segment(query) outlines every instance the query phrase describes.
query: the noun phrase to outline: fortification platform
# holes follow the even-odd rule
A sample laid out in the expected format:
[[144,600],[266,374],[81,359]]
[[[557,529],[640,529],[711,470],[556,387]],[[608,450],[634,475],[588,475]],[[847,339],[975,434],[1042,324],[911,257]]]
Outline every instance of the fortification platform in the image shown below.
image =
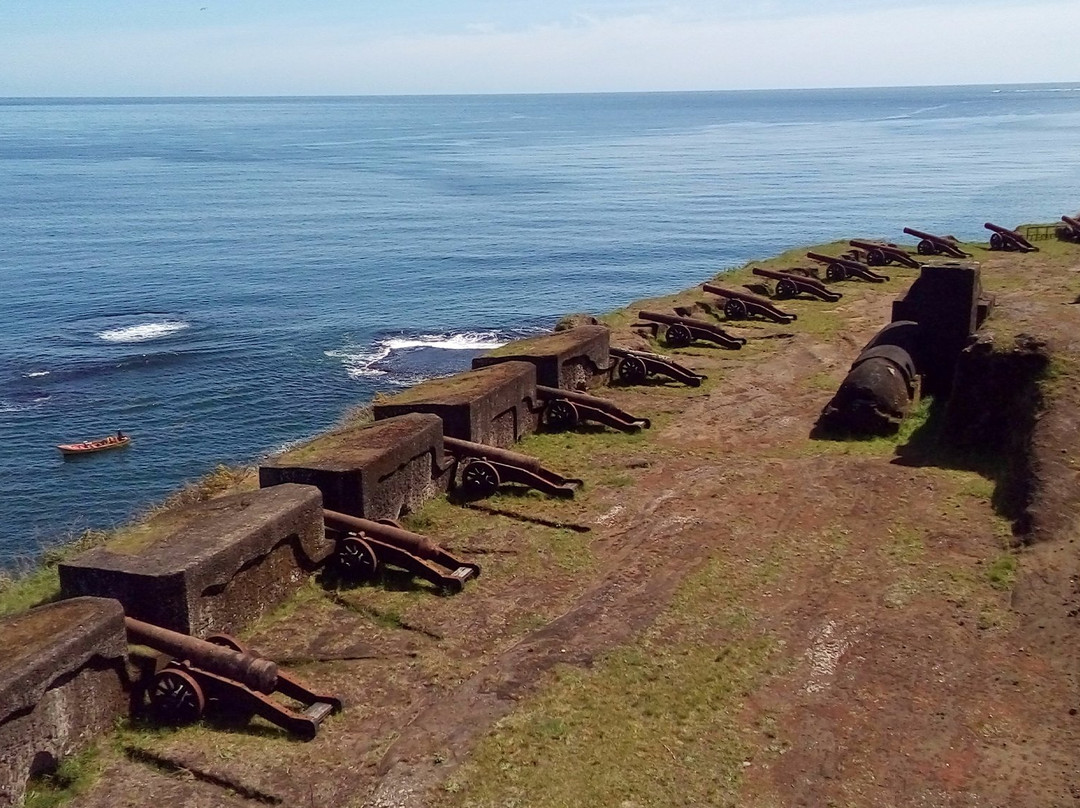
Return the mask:
[[162,627],[197,636],[220,632],[235,633],[260,617],[298,588],[306,575],[331,554],[335,546],[323,533],[321,493],[314,487],[288,484],[225,497],[196,505],[172,523],[150,523],[110,544],[109,549],[95,548],[59,565],[61,589],[66,597],[86,595],[118,598],[127,615]]
[[585,325],[532,338],[514,341],[472,361],[473,369],[510,361],[528,361],[536,367],[537,383],[544,386],[573,390],[585,389],[602,385],[608,377],[611,361],[609,353],[610,331],[606,326]]
[[53,771],[62,758],[78,753],[96,737],[112,729],[116,719],[126,711],[124,664],[127,648],[123,609],[117,601],[97,598],[76,598],[40,607],[0,620],[0,712],[0,805],[21,805],[28,778]]
[[448,466],[443,457],[442,419],[431,413],[408,413],[363,426],[326,435],[259,467],[259,483],[264,488],[285,483],[296,483],[315,486],[322,492],[324,506],[328,509],[373,520],[394,519],[420,506],[424,501],[445,488],[449,481]]
[[390,398],[375,403],[373,409],[376,421],[409,413],[431,413],[439,416],[443,422],[443,432],[446,436],[505,448],[535,430],[538,422],[538,403],[536,395],[536,367],[529,362],[507,361],[495,365],[461,373],[446,378],[429,380]]

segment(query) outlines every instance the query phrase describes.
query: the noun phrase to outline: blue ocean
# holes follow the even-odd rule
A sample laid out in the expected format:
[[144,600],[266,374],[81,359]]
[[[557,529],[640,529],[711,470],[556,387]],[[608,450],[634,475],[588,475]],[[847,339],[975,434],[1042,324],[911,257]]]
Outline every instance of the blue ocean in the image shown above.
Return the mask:
[[[1080,85],[864,90],[503,96],[210,99],[0,99],[0,568],[87,528],[114,526],[222,463],[248,463],[330,427],[348,407],[417,380],[466,368],[476,353],[550,326],[566,311],[600,312],[693,284],[723,269],[797,245],[854,236],[901,238],[904,224],[983,240],[982,222],[1050,221],[1080,208]],[[129,449],[64,460],[55,444],[107,435],[119,428],[134,437]]]

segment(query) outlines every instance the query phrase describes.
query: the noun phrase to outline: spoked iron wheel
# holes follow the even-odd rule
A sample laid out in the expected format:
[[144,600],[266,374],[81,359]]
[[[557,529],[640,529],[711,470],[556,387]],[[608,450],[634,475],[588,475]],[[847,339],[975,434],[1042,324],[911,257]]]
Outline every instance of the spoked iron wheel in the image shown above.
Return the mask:
[[724,306],[724,312],[727,319],[738,320],[746,319],[748,315],[748,310],[746,305],[742,300],[734,299],[728,299]]
[[690,345],[693,341],[693,337],[689,328],[681,324],[677,323],[666,328],[665,340],[667,344],[673,347],[685,347]]
[[471,499],[481,499],[489,497],[496,492],[501,482],[496,467],[488,461],[480,460],[471,460],[463,467],[461,478],[462,487],[467,497]]
[[1004,250],[1006,247],[1006,243],[1004,237],[998,233],[992,233],[990,237],[990,250]]
[[638,357],[630,356],[626,356],[621,359],[617,367],[617,373],[620,380],[626,384],[634,385],[643,383],[646,379],[648,375],[647,369],[644,361]]
[[879,249],[872,249],[867,252],[867,264],[870,266],[884,266],[888,264],[888,259],[884,251]]
[[797,285],[792,280],[782,279],[776,284],[776,297],[780,299],[790,299],[796,297],[798,293]]
[[150,706],[155,720],[168,725],[179,726],[193,723],[201,717],[206,705],[205,696],[197,681],[189,674],[180,670],[163,670],[155,675],[150,695]]
[[359,581],[373,579],[378,569],[378,562],[376,554],[370,545],[359,536],[348,536],[340,542],[336,557],[341,570],[348,578]]
[[544,422],[547,427],[555,432],[575,428],[579,421],[579,415],[575,406],[568,400],[559,398],[549,401],[545,409]]
[[847,276],[847,272],[844,266],[836,263],[828,265],[826,272],[827,279],[833,281],[839,281],[846,280]]
[[920,255],[932,256],[937,254],[937,249],[934,243],[927,239],[923,239],[918,242],[917,251]]

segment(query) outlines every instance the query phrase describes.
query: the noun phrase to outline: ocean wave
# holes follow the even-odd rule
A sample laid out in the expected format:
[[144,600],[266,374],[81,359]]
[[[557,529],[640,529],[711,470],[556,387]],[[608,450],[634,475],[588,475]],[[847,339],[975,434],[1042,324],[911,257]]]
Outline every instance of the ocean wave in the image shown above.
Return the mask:
[[46,376],[50,375],[50,371],[36,371],[23,374],[23,378],[37,378]]
[[[406,351],[418,349],[455,350],[472,350],[476,351],[491,350],[505,345],[508,340],[495,331],[419,335],[415,337],[398,337],[384,338],[369,346],[346,346],[342,349],[325,351],[325,357],[340,360],[350,378],[356,379],[387,376],[390,371],[378,365],[387,359],[396,351]],[[401,382],[401,386],[409,386],[421,381],[422,377],[391,381],[395,384]]]
[[18,401],[0,400],[0,414],[6,414],[30,411],[30,410],[35,409],[51,397],[48,395],[42,395],[22,401]]
[[113,328],[97,332],[95,336],[107,342],[124,343],[142,342],[157,339],[171,335],[190,327],[190,323],[184,321],[166,320],[129,326]]

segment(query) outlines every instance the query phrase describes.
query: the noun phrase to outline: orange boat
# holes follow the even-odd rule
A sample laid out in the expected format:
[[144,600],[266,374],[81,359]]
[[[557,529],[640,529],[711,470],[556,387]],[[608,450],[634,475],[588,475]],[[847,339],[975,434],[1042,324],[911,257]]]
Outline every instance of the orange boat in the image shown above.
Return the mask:
[[125,447],[131,443],[131,438],[121,432],[117,434],[106,438],[78,443],[56,445],[63,455],[69,455],[86,454]]

